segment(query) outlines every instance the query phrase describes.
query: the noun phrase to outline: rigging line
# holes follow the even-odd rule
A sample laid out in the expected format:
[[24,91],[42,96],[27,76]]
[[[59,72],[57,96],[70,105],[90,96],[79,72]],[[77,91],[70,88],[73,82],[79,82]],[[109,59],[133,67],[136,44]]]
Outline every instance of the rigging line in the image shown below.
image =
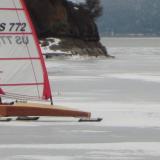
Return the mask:
[[5,92],[4,96],[9,96],[23,98],[36,99],[42,99],[40,98],[35,97],[37,96],[32,96],[19,94],[13,93]]
[[39,97],[32,97],[25,95],[27,96],[19,96],[21,95],[14,96],[16,95],[6,93],[5,95],[1,95],[1,97],[9,98],[13,99],[11,98],[15,99],[20,100],[27,100],[36,101],[40,101],[49,102],[47,101],[42,99],[42,97],[38,98]]
[[44,78],[43,76],[45,84],[43,90],[43,96],[45,99],[48,98],[46,99],[51,98],[52,100],[52,94],[49,82],[47,71],[45,64],[45,62],[43,58],[42,54],[38,41],[38,37],[36,36],[36,32],[31,20],[30,15],[25,4],[25,1],[23,0],[21,0],[22,5],[24,9],[26,12],[25,12],[27,17],[26,17],[28,20],[33,33],[33,37],[35,41],[37,48],[39,56],[41,60],[41,65],[43,72]]
[[[33,61],[31,60],[32,70],[33,70],[34,78],[35,78],[36,83],[38,83],[37,77],[36,77],[36,73],[34,68]],[[26,44],[27,52],[28,52],[29,57],[31,57],[30,51],[29,51],[28,45]],[[40,99],[41,96],[40,95],[39,87],[37,86],[37,92]],[[20,18],[18,13],[18,10],[16,10],[16,12],[19,22],[22,22],[20,21]],[[12,1],[15,8],[17,8],[14,0],[13,0]],[[25,35],[22,31],[23,35]],[[29,24],[28,20],[26,19]],[[21,3],[21,0],[20,0],[20,3]],[[26,14],[25,14],[25,17],[26,17]],[[29,28],[31,29],[30,27]],[[26,12],[24,11],[24,12]],[[22,5],[22,4],[21,4]],[[24,8],[23,8],[24,9]],[[30,25],[29,25],[30,26]]]
[[44,100],[43,97],[37,98],[39,97],[34,96],[31,96],[19,94],[14,93],[4,92],[6,93],[2,95],[1,93],[1,95],[2,97],[11,98],[22,100],[30,100],[34,101],[33,100],[39,101],[50,102],[48,100]]
[[[36,83],[38,83],[38,81],[36,75],[35,68],[34,70],[33,60],[31,60],[32,67],[35,79]],[[28,45],[26,43],[26,46],[28,53],[31,59],[31,55]],[[39,88],[37,84],[37,89],[37,90],[39,98],[41,97],[40,94]],[[20,20],[19,14],[18,16],[19,22]],[[26,17],[26,13],[25,13],[25,17]],[[24,36],[24,32],[22,32],[23,34]],[[27,18],[25,19],[28,21]],[[18,14],[18,10],[17,13]],[[21,0],[20,1],[21,3]],[[24,9],[24,8],[23,7],[23,9]],[[24,11],[25,12],[25,9]],[[29,23],[30,22],[28,22],[28,23]],[[30,24],[29,25],[30,27]],[[30,28],[31,30],[31,27]],[[33,36],[33,35],[32,34],[32,36]]]
[[5,95],[10,95],[11,97],[11,95],[15,97],[17,97],[17,96],[22,98],[23,97],[38,98],[35,96],[31,96],[25,95],[14,93],[5,92]]

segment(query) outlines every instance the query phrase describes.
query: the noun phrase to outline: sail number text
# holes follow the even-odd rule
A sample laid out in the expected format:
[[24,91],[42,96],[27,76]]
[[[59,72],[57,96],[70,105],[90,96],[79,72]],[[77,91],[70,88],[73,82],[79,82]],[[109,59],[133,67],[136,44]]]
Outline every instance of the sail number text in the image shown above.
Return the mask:
[[25,32],[26,30],[27,24],[25,23],[7,23],[9,24],[5,23],[0,23],[0,32],[3,32],[7,30],[10,32]]
[[23,36],[19,35],[21,36],[0,36],[0,46],[3,45],[15,45],[13,44],[22,45],[28,45],[29,43],[29,37],[27,36]]

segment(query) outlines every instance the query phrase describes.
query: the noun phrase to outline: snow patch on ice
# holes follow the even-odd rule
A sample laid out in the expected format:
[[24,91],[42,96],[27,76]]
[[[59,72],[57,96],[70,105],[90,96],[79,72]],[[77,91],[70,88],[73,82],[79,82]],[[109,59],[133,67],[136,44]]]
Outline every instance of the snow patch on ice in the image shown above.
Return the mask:
[[[90,154],[99,154],[103,152],[103,154],[113,154],[119,156],[123,156],[136,155],[136,154],[140,155],[140,154],[144,156],[144,155],[155,156],[160,156],[160,152],[159,147],[160,149],[160,143],[156,142],[128,142],[124,143],[105,143],[81,144],[14,144],[0,145],[0,149],[25,149],[29,150],[33,149],[48,150],[58,149],[75,150],[89,150],[91,151]],[[41,158],[38,160],[41,160],[43,157],[44,159],[42,160],[48,160],[48,158],[55,158],[53,157],[47,156],[49,157],[43,156],[45,157],[41,156],[16,156],[20,158],[32,158],[35,160],[37,160],[37,158]],[[60,158],[63,160],[64,158],[71,159],[70,157],[58,157],[56,158]],[[93,153],[93,150],[96,150],[96,152],[94,151]]]
[[[151,82],[153,82],[160,83],[160,75],[156,75],[144,74],[140,74],[132,73],[134,74],[125,73],[122,73],[118,74],[111,74],[105,75],[108,77],[120,79],[136,80]],[[103,76],[105,76],[104,74]]]
[[22,155],[18,156],[14,156],[4,160],[72,160],[72,157],[62,156],[44,156],[40,155],[42,156],[38,155],[27,156],[25,155]]
[[72,80],[74,81],[77,80],[79,81],[86,80],[84,81],[89,80],[93,79],[91,80],[98,79],[102,78],[103,77],[89,76],[49,76],[49,79],[52,80],[57,80],[61,81],[62,79],[62,81],[67,80]]
[[3,126],[18,127],[34,127],[39,126],[39,125],[35,123],[31,123],[20,121],[22,122],[15,121],[13,118],[13,121],[9,122],[0,122],[0,126],[2,127]]
[[[64,101],[61,99],[59,105],[70,106],[71,108],[75,108],[81,110],[88,111],[92,113],[92,117],[102,117],[104,120],[100,123],[95,123],[92,125],[101,126],[107,126],[126,127],[160,127],[160,109],[159,104],[155,104],[149,103],[150,104],[138,103],[134,103],[136,104],[130,103],[103,102],[94,102],[94,106],[92,103],[82,102],[71,103]],[[56,103],[58,104],[58,100]]]

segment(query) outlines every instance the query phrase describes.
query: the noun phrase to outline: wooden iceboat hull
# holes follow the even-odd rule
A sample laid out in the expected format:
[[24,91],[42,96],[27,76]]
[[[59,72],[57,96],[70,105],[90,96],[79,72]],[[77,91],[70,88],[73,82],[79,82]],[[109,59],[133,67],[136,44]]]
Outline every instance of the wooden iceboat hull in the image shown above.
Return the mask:
[[9,117],[26,116],[44,116],[67,117],[73,117],[80,118],[84,117],[85,118],[89,118],[91,117],[91,113],[87,112],[80,111],[72,109],[65,108],[57,106],[53,106],[40,104],[36,104],[26,103],[27,104],[19,103],[21,104],[7,105],[0,105],[0,117]]

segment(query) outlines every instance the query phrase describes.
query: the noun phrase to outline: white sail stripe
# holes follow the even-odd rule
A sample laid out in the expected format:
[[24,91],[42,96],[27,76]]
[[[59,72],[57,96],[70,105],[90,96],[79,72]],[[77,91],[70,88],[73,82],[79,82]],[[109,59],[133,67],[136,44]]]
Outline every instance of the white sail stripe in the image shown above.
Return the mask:
[[[34,78],[35,78],[36,84],[38,82],[38,78],[36,74],[37,73],[34,67],[33,61],[31,60],[31,66],[32,66],[32,70],[34,75]],[[28,52],[29,57],[31,57],[31,53],[27,44],[26,44],[27,52]],[[21,19],[18,11],[16,11],[19,22],[22,23]],[[40,94],[39,87],[37,86],[37,92],[40,98],[41,93]],[[25,19],[27,20],[27,18],[25,14]],[[14,4],[16,8],[15,1]],[[37,52],[38,52],[38,49],[37,49]],[[41,69],[43,70],[42,68]],[[36,45],[36,44],[35,44]],[[41,66],[42,67],[42,66]]]
[[18,61],[14,60],[16,61],[12,61],[12,64],[11,61],[2,61],[0,62],[0,66],[2,73],[0,75],[1,75],[0,79],[0,83],[3,84],[17,84],[26,83],[24,84],[31,83],[39,83],[43,82],[44,83],[43,73],[41,69],[41,66],[40,61],[36,60],[31,60],[33,61],[33,65],[35,69],[37,80],[35,82],[34,73],[30,71],[32,71],[32,67],[30,63],[30,61],[22,60]]
[[15,8],[14,3],[13,5],[13,1],[15,2],[16,8],[22,8],[21,3],[20,5],[19,0],[4,0],[0,0],[1,1],[0,6],[0,8]]
[[22,0],[12,0],[13,5],[15,8],[19,8],[19,7],[24,9],[22,4]]

